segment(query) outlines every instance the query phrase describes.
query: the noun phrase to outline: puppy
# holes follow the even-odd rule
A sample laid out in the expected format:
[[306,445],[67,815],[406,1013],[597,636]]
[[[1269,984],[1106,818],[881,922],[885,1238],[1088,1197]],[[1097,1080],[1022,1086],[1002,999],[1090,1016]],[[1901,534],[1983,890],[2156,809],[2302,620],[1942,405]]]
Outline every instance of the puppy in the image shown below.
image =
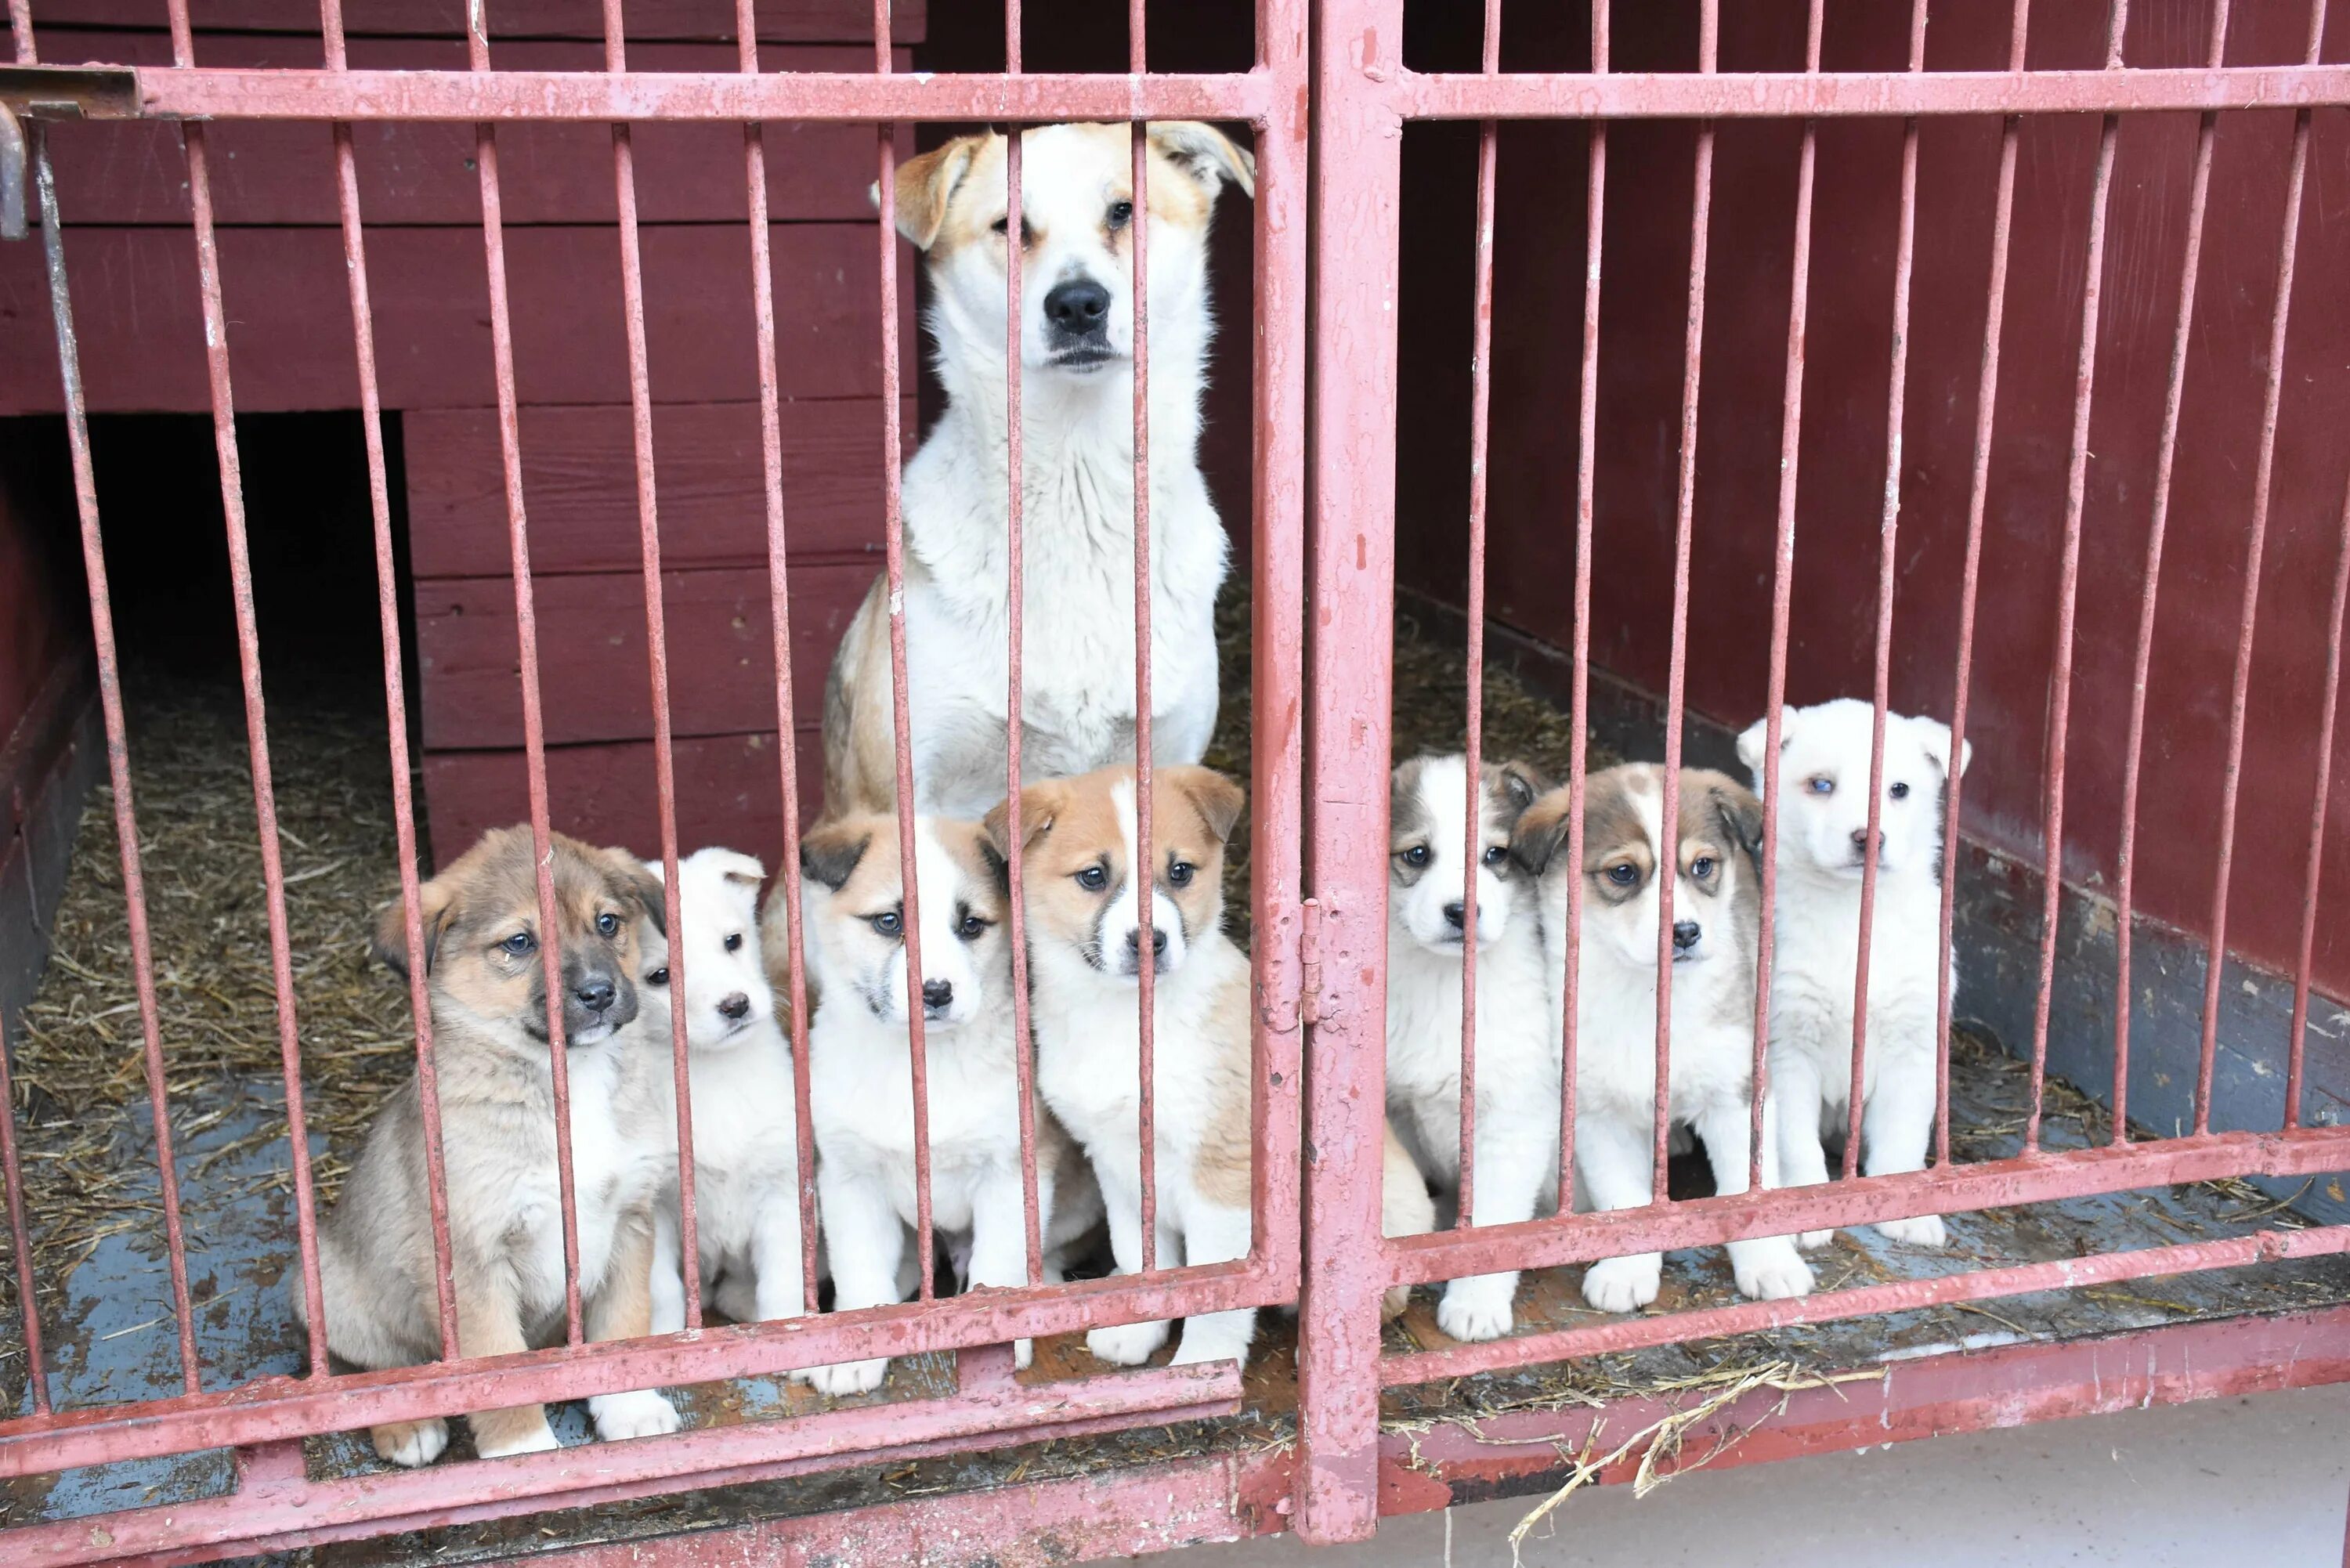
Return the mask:
[[[1024,131],[1022,360],[1024,555],[1024,767],[1030,779],[1079,773],[1134,755],[1132,167],[1126,125],[1062,124]],[[1003,136],[965,136],[905,163],[896,176],[895,224],[925,254],[933,301],[927,317],[949,406],[904,472],[905,607],[917,811],[975,818],[1005,789],[1007,664],[1007,179]],[[1211,328],[1205,245],[1216,196],[1228,182],[1253,194],[1253,159],[1208,125],[1171,121],[1149,130],[1149,347],[1154,760],[1195,763],[1209,741],[1219,701],[1212,605],[1227,567],[1227,541],[1196,462],[1200,411]],[[876,580],[830,666],[823,724],[827,814],[894,811],[894,732],[885,582]]]
[[[795,1316],[805,1310],[793,1062],[761,959],[755,908],[765,869],[757,859],[728,849],[709,846],[679,861],[681,931],[675,945],[683,950],[700,1279],[704,1295],[737,1322]],[[675,1334],[685,1327],[679,1183],[672,1173],[656,1200],[651,1287],[652,1332]],[[644,940],[640,971],[645,1030],[658,1055],[672,1049],[671,943],[654,932]],[[657,1074],[667,1112],[662,1123],[672,1161],[675,1156],[674,1069]],[[649,861],[646,869],[659,881],[663,867]]]
[[[1691,769],[1681,772],[1677,824],[1669,836],[1662,830],[1662,768],[1627,763],[1586,779],[1583,864],[1565,860],[1570,792],[1561,787],[1538,800],[1519,819],[1512,853],[1539,878],[1553,1024],[1562,1021],[1568,879],[1584,880],[1577,980],[1575,1168],[1592,1206],[1605,1210],[1647,1205],[1652,1198],[1659,876],[1673,875],[1669,1116],[1703,1141],[1721,1194],[1747,1189],[1760,871],[1752,854],[1762,824],[1759,801],[1726,775]],[[1738,1289],[1749,1297],[1774,1299],[1808,1294],[1814,1282],[1791,1237],[1734,1241],[1728,1245]],[[1659,1291],[1661,1254],[1648,1253],[1595,1262],[1582,1284],[1586,1301],[1602,1311],[1627,1312],[1652,1303]],[[1777,1182],[1773,1106],[1766,1097],[1762,1171],[1766,1187]]]
[[[504,1355],[561,1340],[566,1285],[540,911],[531,830],[520,826],[493,831],[420,890],[445,1171],[459,1354],[468,1357]],[[660,887],[631,856],[552,838],[583,1326],[589,1340],[628,1339],[648,1334],[653,1199],[665,1170],[660,1076],[669,1069],[639,1019],[639,930],[660,921]],[[380,1114],[318,1237],[328,1345],[364,1369],[422,1364],[440,1355],[435,1266],[418,1085],[412,1077]],[[676,1431],[678,1417],[657,1391],[594,1396],[588,1402],[599,1437],[614,1439]],[[475,1449],[485,1458],[556,1448],[541,1406],[472,1412]],[[435,1417],[374,1428],[376,1452],[403,1467],[428,1464],[447,1447],[447,1423]],[[380,919],[374,950],[397,973],[408,973],[403,909],[395,904]]]
[[[801,843],[808,958],[823,992],[809,1027],[810,1098],[817,1147],[821,1219],[839,1312],[899,1302],[907,1288],[900,1272],[918,1213],[905,929],[907,915],[895,818],[857,815],[816,829]],[[916,822],[916,859],[934,1232],[955,1249],[972,1287],[1027,1284],[1024,1189],[1003,860],[976,824],[927,817]],[[1060,1280],[1062,1253],[1100,1219],[1100,1199],[1072,1141],[1048,1115],[1035,1116],[1037,1197],[1047,1282]],[[806,1369],[793,1375],[832,1396],[868,1392],[881,1385],[889,1362],[879,1358]],[[1028,1365],[1030,1345],[1015,1344],[1016,1365]]]
[[[1826,1181],[1824,1134],[1842,1137],[1848,1126],[1862,869],[1866,859],[1873,707],[1869,702],[1844,699],[1782,713],[1776,912],[1771,1021],[1771,1089],[1780,1104],[1781,1180],[1795,1186]],[[1872,1176],[1922,1168],[1936,1106],[1936,1028],[1943,810],[1951,752],[1950,731],[1939,721],[1887,713],[1871,944],[1864,1080],[1862,1172]],[[1947,1238],[1940,1216],[1877,1221],[1878,1233],[1897,1241],[1939,1248]],[[1762,789],[1767,722],[1759,719],[1738,738],[1738,752]],[[1804,1235],[1806,1246],[1825,1243],[1829,1231]],[[1960,744],[1958,767],[1963,774],[1971,746]]]
[[[1521,1221],[1555,1204],[1559,1150],[1560,1033],[1546,1005],[1544,940],[1528,876],[1510,856],[1511,830],[1547,786],[1523,763],[1486,764],[1472,789],[1462,755],[1418,757],[1395,768],[1391,790],[1387,1012],[1387,1098],[1390,1116],[1438,1185],[1457,1192],[1460,1172],[1461,1032],[1464,934],[1463,855],[1471,811],[1478,815],[1475,1221],[1478,1225]],[[1452,1281],[1437,1309],[1438,1325],[1457,1340],[1484,1340],[1509,1332],[1518,1274],[1508,1271]]]

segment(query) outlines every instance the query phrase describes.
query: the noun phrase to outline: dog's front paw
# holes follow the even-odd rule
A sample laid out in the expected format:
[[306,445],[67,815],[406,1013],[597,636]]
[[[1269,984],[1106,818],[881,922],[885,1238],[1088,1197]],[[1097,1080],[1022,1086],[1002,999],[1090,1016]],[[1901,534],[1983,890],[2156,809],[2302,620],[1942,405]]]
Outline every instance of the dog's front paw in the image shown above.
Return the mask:
[[1014,1360],[1015,1371],[1024,1371],[1029,1369],[1033,1361],[1033,1341],[1028,1339],[1015,1340],[1014,1346]]
[[1090,1329],[1087,1340],[1088,1351],[1097,1358],[1112,1365],[1131,1366],[1142,1364],[1166,1342],[1170,1326],[1164,1320]]
[[1804,1251],[1815,1251],[1827,1246],[1833,1240],[1835,1233],[1832,1229],[1802,1231],[1797,1238],[1798,1246]]
[[1587,1270],[1581,1288],[1588,1304],[1605,1313],[1629,1313],[1654,1303],[1660,1290],[1661,1259],[1655,1253],[1596,1261]]
[[1796,1249],[1781,1238],[1774,1243],[1732,1252],[1733,1271],[1738,1290],[1750,1299],[1770,1301],[1809,1295],[1815,1282],[1810,1266],[1804,1262]]
[[1927,1215],[1905,1220],[1877,1221],[1875,1228],[1881,1236],[1895,1242],[1922,1248],[1939,1249],[1947,1245],[1948,1236],[1943,1218],[1938,1215]]
[[611,1395],[591,1397],[588,1403],[598,1437],[607,1442],[673,1433],[681,1428],[681,1419],[667,1397],[654,1390],[638,1390]]
[[373,1428],[370,1434],[376,1453],[384,1460],[406,1468],[420,1468],[434,1461],[445,1451],[449,1438],[447,1422],[438,1417],[414,1422],[393,1422]]
[[1463,1279],[1451,1283],[1440,1302],[1436,1316],[1440,1330],[1457,1341],[1471,1342],[1492,1340],[1508,1333],[1513,1325],[1513,1302],[1514,1292],[1502,1289],[1499,1282]]
[[870,1393],[881,1386],[889,1365],[887,1357],[798,1369],[790,1374],[792,1378],[804,1382],[827,1396],[838,1397]]
[[482,1459],[497,1459],[524,1454],[555,1450],[561,1446],[543,1417],[533,1425],[518,1425],[512,1430],[485,1436],[478,1423],[475,1428],[476,1451]]

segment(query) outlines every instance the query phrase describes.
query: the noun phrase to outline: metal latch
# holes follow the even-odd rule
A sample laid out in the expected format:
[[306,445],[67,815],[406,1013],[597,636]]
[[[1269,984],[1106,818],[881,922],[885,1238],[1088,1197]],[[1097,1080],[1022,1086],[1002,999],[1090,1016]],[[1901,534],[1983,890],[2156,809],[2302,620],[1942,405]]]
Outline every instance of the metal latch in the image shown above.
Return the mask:
[[26,193],[29,179],[27,134],[23,120],[38,119],[139,118],[140,98],[136,71],[130,67],[13,66],[0,66],[0,239],[17,240],[26,236]]

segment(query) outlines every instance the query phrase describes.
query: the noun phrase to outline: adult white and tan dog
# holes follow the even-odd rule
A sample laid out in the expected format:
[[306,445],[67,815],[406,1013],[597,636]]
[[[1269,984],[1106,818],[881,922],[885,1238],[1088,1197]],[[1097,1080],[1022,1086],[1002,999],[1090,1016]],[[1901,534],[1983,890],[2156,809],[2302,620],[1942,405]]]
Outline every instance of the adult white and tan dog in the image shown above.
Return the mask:
[[[1782,713],[1777,815],[1777,882],[1771,1026],[1771,1084],[1780,1106],[1781,1180],[1791,1186],[1827,1180],[1824,1134],[1848,1129],[1862,873],[1866,863],[1873,706],[1858,700],[1841,699]],[[1871,1176],[1921,1169],[1935,1114],[1943,806],[1952,750],[1950,730],[1939,721],[1887,713],[1864,1058],[1861,1171]],[[1939,1247],[1947,1238],[1940,1216],[1877,1221],[1879,1234],[1908,1244]],[[1768,730],[1760,719],[1738,738],[1739,752],[1761,791]],[[1828,1231],[1805,1232],[1805,1245],[1825,1243]],[[1971,747],[1961,743],[1957,768],[1963,774]]]
[[[1571,793],[1562,787],[1541,798],[1520,817],[1512,852],[1540,877],[1552,1018],[1563,1016],[1567,894],[1571,877],[1584,880],[1577,989],[1575,1163],[1591,1206],[1604,1210],[1651,1202],[1660,877],[1675,876],[1669,984],[1671,1020],[1669,1115],[1704,1142],[1718,1193],[1744,1192],[1749,1183],[1756,955],[1760,911],[1759,868],[1752,854],[1762,824],[1759,801],[1725,774],[1683,770],[1674,831],[1662,829],[1664,770],[1653,764],[1626,764],[1591,775],[1586,783],[1584,864],[1572,866],[1564,855]],[[1751,1298],[1775,1299],[1808,1294],[1814,1279],[1791,1237],[1731,1241],[1728,1248],[1738,1289]],[[1660,1253],[1599,1260],[1586,1271],[1582,1292],[1601,1311],[1627,1312],[1652,1303],[1660,1289]],[[1777,1184],[1773,1103],[1766,1098],[1762,1167],[1765,1187]]]
[[[1084,773],[1133,756],[1135,717],[1132,182],[1128,130],[1121,125],[1061,124],[1024,131],[1021,359],[1024,576],[1024,772],[1030,780]],[[916,810],[973,819],[1003,796],[1006,781],[1008,386],[1006,141],[993,134],[962,137],[905,163],[897,173],[894,222],[925,254],[933,296],[928,317],[949,406],[903,474],[905,611]],[[1253,159],[1207,124],[1171,121],[1149,130],[1148,238],[1153,758],[1170,763],[1197,762],[1210,737],[1219,700],[1212,607],[1227,566],[1227,541],[1195,459],[1206,357],[1212,332],[1205,248],[1215,197],[1228,180],[1253,194]],[[877,579],[837,649],[827,683],[824,722],[827,815],[894,809],[894,731],[885,582]]]
[[[647,1031],[663,1054],[672,1047],[672,951],[683,954],[700,1278],[703,1298],[740,1323],[793,1316],[806,1311],[793,1063],[761,957],[755,902],[765,872],[758,859],[729,849],[708,846],[679,863],[680,933],[672,942],[652,933],[645,939],[639,992]],[[677,1333],[685,1327],[679,1183],[672,1173],[655,1207],[650,1320],[655,1333]],[[671,1158],[675,1155],[673,1072],[661,1072]],[[664,874],[660,861],[646,863],[656,879]]]

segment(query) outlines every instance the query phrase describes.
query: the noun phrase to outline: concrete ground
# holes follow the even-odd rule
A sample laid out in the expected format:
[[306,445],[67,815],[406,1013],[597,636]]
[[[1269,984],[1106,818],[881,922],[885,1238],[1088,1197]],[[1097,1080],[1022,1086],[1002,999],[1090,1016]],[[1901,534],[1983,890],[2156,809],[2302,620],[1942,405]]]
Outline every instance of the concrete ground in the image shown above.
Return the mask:
[[[1636,1500],[1628,1487],[1592,1488],[1570,1499],[1524,1542],[1525,1568],[1625,1564],[1646,1568],[1773,1568],[1778,1564],[1895,1564],[1901,1568],[2035,1568],[2049,1564],[2112,1563],[2141,1568],[2335,1568],[2344,1563],[2345,1504],[2350,1504],[2350,1386],[2196,1404],[1947,1438],[1806,1459],[1693,1474]],[[1369,1546],[1314,1552],[1291,1540],[1184,1552],[1180,1568],[1509,1568],[1508,1533],[1536,1499],[1459,1508],[1444,1514],[1390,1520]]]

